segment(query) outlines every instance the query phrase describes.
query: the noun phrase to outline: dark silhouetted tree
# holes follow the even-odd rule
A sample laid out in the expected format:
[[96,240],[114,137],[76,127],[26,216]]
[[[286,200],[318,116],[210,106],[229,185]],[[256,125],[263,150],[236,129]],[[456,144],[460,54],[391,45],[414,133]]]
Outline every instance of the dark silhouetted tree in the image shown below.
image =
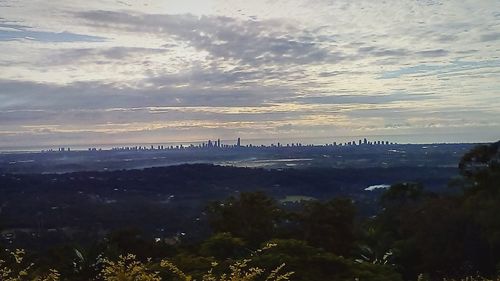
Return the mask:
[[354,220],[356,213],[356,208],[350,199],[334,199],[327,202],[310,202],[306,204],[300,218],[303,230],[303,239],[307,241],[313,246],[320,247],[335,254],[345,256],[349,256],[355,242],[354,227]]
[[256,246],[260,243],[271,239],[282,216],[282,212],[275,200],[269,197],[265,194],[261,192],[254,192],[250,193],[242,192],[239,197],[231,197],[225,201],[221,202],[215,202],[209,205],[208,210],[208,216],[210,225],[215,232],[226,232],[230,233],[234,236],[242,238],[252,246]]
[[242,239],[234,237],[229,233],[217,233],[203,242],[200,248],[200,253],[204,256],[213,257],[219,260],[242,257],[246,254],[248,254],[248,251],[245,247],[245,243]]

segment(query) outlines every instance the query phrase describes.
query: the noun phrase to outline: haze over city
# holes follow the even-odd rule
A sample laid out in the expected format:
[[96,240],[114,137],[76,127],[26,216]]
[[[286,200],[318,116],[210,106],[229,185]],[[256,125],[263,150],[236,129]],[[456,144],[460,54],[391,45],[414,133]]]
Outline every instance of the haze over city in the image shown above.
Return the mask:
[[408,142],[486,142],[500,138],[500,48],[500,15],[497,0],[468,1],[410,0],[394,1],[328,0],[244,1],[237,0],[127,1],[6,1],[0,2],[0,148],[57,145],[168,143],[201,141],[217,138],[233,140],[239,137],[245,140],[265,139],[323,143],[347,136],[397,136],[379,139]]

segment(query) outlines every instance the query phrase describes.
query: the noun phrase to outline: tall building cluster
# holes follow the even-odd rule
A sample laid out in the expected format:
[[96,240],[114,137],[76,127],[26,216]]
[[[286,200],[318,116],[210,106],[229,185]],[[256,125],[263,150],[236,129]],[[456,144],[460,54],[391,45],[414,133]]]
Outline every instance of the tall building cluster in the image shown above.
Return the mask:
[[[336,141],[322,145],[311,145],[313,144],[304,145],[301,143],[289,143],[283,144],[279,142],[268,145],[254,145],[252,144],[242,145],[241,138],[238,137],[235,142],[227,144],[222,143],[220,139],[214,140],[210,140],[197,144],[193,144],[185,145],[181,144],[177,145],[160,145],[138,146],[124,146],[111,148],[112,151],[152,151],[175,150],[198,149],[227,149],[250,148],[260,149],[284,148],[311,147],[348,147],[357,146],[361,147],[366,146],[373,146],[392,145],[397,144],[392,142],[380,140],[370,141],[366,138],[362,139],[345,142],[336,142]],[[57,150],[51,149],[41,151],[44,152],[70,152],[72,148],[58,148]],[[91,152],[107,151],[103,149],[92,147],[87,150]]]

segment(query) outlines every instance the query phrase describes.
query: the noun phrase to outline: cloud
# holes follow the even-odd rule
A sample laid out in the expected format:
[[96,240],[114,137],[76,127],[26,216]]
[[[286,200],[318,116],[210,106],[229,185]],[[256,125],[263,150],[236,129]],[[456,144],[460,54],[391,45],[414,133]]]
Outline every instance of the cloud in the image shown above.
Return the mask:
[[[148,86],[141,86],[137,88],[109,83],[81,82],[66,85],[62,85],[24,81],[0,80],[0,110],[40,110],[47,109],[52,110],[75,109],[97,109],[116,108],[172,106],[222,106],[226,107],[237,106],[259,106],[271,101],[275,98],[286,95],[286,91],[279,89],[266,88],[244,89],[239,90],[233,89],[208,89],[201,86],[183,87],[176,87],[178,81],[189,81],[196,85],[196,80],[188,79],[181,77],[175,77],[168,79],[164,78],[161,88],[154,85]],[[274,92],[273,96],[264,93]]]
[[439,74],[448,74],[460,72],[476,70],[481,69],[493,69],[493,71],[500,67],[500,60],[487,60],[485,61],[453,61],[453,62],[441,65],[435,65],[425,64],[406,67],[392,71],[384,72],[380,78],[381,79],[385,79],[398,78],[402,76],[420,74],[429,76]]
[[358,49],[358,54],[363,56],[384,57],[391,57],[402,58],[410,56],[421,57],[425,58],[428,57],[443,57],[448,55],[450,53],[447,51],[442,49],[419,51],[412,51],[408,49],[398,48],[400,49],[388,49],[371,46],[369,47],[362,47]]
[[185,42],[199,50],[207,51],[214,57],[219,58],[240,60],[242,64],[258,65],[279,63],[280,64],[300,64],[338,62],[345,58],[341,52],[332,52],[312,40],[304,41],[304,32],[288,24],[284,21],[275,20],[271,21],[246,21],[228,17],[216,16],[196,16],[187,14],[181,15],[140,14],[134,15],[119,12],[105,11],[88,11],[77,13],[77,16],[85,20],[89,26],[97,28],[112,29],[140,33],[148,33],[163,34]]
[[411,94],[403,92],[398,93],[389,93],[391,94],[380,93],[376,95],[335,95],[315,96],[311,96],[294,98],[291,100],[301,103],[312,104],[310,103],[321,104],[387,104],[395,102],[419,101],[424,100],[431,100],[436,98],[435,96],[428,94]]
[[124,61],[138,56],[142,57],[150,55],[161,54],[169,52],[166,48],[154,48],[132,47],[95,47],[93,48],[72,48],[52,51],[50,57],[39,62],[42,66],[73,64],[78,63],[83,61],[92,62],[104,61],[108,62],[115,61]]
[[417,54],[424,57],[443,57],[448,55],[450,53],[447,51],[442,49],[438,49],[436,50],[432,50],[420,51],[415,54]]
[[393,56],[397,56],[397,57],[401,56],[405,56],[410,54],[410,50],[400,49],[383,49],[372,46],[368,47],[362,47],[358,49],[358,53],[378,57]]
[[88,0],[84,2],[54,0],[40,5],[36,2],[17,2],[2,8],[0,26],[0,145],[57,141],[72,143],[101,139],[107,142],[176,139],[202,139],[216,135],[254,137],[291,137],[299,141],[304,135],[319,137],[343,134],[417,134],[462,131],[491,136],[498,126],[493,120],[499,119],[499,50],[493,42],[499,38],[496,30],[500,17],[490,9],[497,0],[472,1],[360,1],[290,0],[220,1],[152,0],[145,3]]
[[25,40],[35,41],[47,43],[60,42],[101,42],[106,40],[106,38],[95,36],[80,34],[73,33],[64,31],[63,32],[59,32],[39,31],[33,30],[29,27],[20,25],[0,23],[0,41],[4,41]]
[[500,39],[500,32],[496,32],[494,33],[490,33],[481,35],[481,41],[484,42],[495,41]]

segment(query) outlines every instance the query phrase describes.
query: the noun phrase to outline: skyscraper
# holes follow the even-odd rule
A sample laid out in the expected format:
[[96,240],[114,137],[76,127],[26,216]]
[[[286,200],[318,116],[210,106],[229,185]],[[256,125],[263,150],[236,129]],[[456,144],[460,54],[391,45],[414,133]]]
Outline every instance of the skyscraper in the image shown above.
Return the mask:
[[241,140],[238,136],[237,143],[237,147],[240,147],[241,145]]

